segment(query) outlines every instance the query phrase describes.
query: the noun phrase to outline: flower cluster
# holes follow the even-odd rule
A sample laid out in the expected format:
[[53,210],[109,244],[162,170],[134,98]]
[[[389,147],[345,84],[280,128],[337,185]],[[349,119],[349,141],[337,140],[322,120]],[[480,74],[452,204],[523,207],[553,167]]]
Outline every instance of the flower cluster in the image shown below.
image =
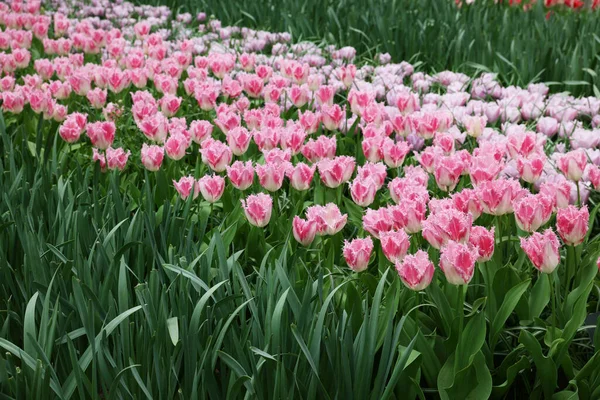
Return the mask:
[[[167,9],[103,1],[76,10],[61,2],[42,14],[39,1],[0,3],[0,93],[2,111],[12,116],[38,114],[44,119],[60,123],[58,134],[67,144],[84,143],[74,152],[87,150],[103,171],[127,169],[130,156],[136,163],[129,168],[155,172],[172,165],[186,172],[172,183],[182,199],[199,197],[210,203],[218,202],[228,187],[237,197],[249,224],[262,228],[269,224],[279,192],[336,192],[363,211],[359,237],[344,243],[342,254],[351,269],[358,272],[367,269],[376,244],[409,288],[420,291],[432,281],[434,267],[426,251],[409,249],[425,242],[440,253],[439,267],[452,285],[466,285],[472,279],[476,262],[490,261],[500,234],[489,222],[513,213],[517,229],[531,236],[521,238],[521,246],[536,268],[551,273],[560,261],[558,237],[550,227],[553,220],[564,245],[581,245],[589,228],[586,203],[591,192],[600,188],[600,99],[551,94],[545,84],[531,84],[526,88],[504,87],[489,73],[474,78],[445,70],[432,76],[415,70],[408,62],[390,63],[389,55],[380,55],[378,65],[354,65],[355,51],[352,47],[322,49],[310,43],[291,44],[290,35],[221,26],[220,21],[180,14],[167,30],[164,26],[171,16]],[[316,202],[304,210],[305,217],[294,216],[290,227],[295,240],[309,247],[317,237],[337,235],[349,221],[342,202]]]

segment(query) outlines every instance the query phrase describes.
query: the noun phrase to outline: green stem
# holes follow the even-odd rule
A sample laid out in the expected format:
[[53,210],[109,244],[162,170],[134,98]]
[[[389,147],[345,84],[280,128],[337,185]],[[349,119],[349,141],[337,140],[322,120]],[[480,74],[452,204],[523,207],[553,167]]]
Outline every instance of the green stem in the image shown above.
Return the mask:
[[551,297],[552,317],[553,330],[552,335],[553,340],[554,338],[554,334],[556,331],[557,326],[556,305],[556,294],[554,290],[554,279],[553,274],[547,274],[550,286]]
[[571,245],[567,245],[567,261],[566,270],[565,293],[565,299],[568,294],[570,290],[571,286],[571,281],[574,277],[575,273],[575,247]]
[[457,300],[457,311],[459,314],[459,328],[458,332],[456,350],[454,356],[455,357],[454,362],[454,370],[455,376],[458,371],[459,365],[459,355],[460,351],[459,346],[464,326],[464,299],[465,301],[464,294],[465,296],[464,289],[464,285],[459,285],[457,289],[458,289]]
[[577,190],[577,206],[580,207],[581,205],[581,199],[580,190],[579,181],[578,181],[576,182],[575,182]]

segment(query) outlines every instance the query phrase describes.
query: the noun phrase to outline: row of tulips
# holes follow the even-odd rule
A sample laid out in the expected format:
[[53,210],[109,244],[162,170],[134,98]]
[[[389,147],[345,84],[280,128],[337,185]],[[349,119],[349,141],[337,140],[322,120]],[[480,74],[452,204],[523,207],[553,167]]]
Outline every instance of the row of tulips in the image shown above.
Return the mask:
[[[415,309],[402,309],[402,324],[409,315],[418,339],[404,343],[424,357],[423,371],[409,377],[418,388],[432,385],[442,398],[455,398],[465,391],[476,398],[505,394],[522,369],[519,357],[531,358],[537,372],[531,392],[548,396],[586,386],[590,399],[600,392],[593,387],[600,379],[597,357],[587,354],[571,363],[590,373],[582,376],[564,361],[565,353],[574,354],[574,339],[591,307],[587,304],[600,262],[597,216],[600,182],[600,98],[576,98],[565,93],[551,94],[545,84],[503,87],[492,73],[474,77],[446,70],[433,75],[416,71],[408,62],[392,63],[388,55],[380,55],[377,61],[358,65],[353,48],[320,47],[306,42],[292,44],[289,35],[222,26],[219,21],[183,14],[172,17],[165,9],[106,4],[115,19],[92,18],[94,9],[83,7],[80,13],[64,4],[42,11],[39,1],[0,3],[0,94],[5,129],[16,143],[21,127],[38,132],[34,146],[37,158],[51,157],[52,151],[63,153],[64,176],[87,168],[95,170],[94,197],[99,187],[112,191],[121,180],[133,212],[147,213],[149,230],[167,219],[172,206],[183,221],[191,211],[197,223],[208,212],[198,240],[198,260],[217,240],[232,256],[221,264],[219,275],[240,258],[239,248],[245,248],[243,270],[249,275],[260,260],[276,269],[288,253],[305,255],[305,267],[336,284],[326,295],[330,300],[341,286],[358,279],[390,287],[386,301],[398,301],[397,294]],[[319,357],[332,349],[317,345],[307,349],[293,320],[289,326],[304,356],[312,352],[310,383],[306,397],[328,391],[319,377]],[[195,261],[189,269],[163,265],[167,271],[176,271],[193,281],[207,299],[221,287],[197,284],[207,271],[194,272]],[[550,363],[541,361],[532,343],[545,342],[554,375],[544,375]],[[241,371],[243,363],[216,352],[225,360],[219,369]],[[517,345],[513,332],[502,327],[511,319],[523,332]],[[448,348],[438,360],[430,351],[442,338]],[[345,304],[354,294],[346,291],[335,312],[347,313]],[[566,386],[555,376],[558,369],[570,379]],[[398,277],[388,283],[387,268],[396,269]],[[548,331],[551,339],[534,336],[529,331]],[[151,273],[152,265],[143,265],[139,279]],[[274,310],[280,313],[286,305],[286,293]],[[391,336],[395,323],[377,329]],[[357,274],[333,271],[341,264]],[[509,383],[492,382],[491,371]],[[259,314],[239,318],[240,327]],[[470,343],[474,330],[484,339]],[[360,291],[371,300],[368,283]],[[290,308],[301,302],[290,295]],[[122,17],[134,9],[138,18]],[[168,328],[175,346],[173,321]],[[523,267],[527,257],[535,269]],[[394,286],[400,280],[410,291]],[[502,337],[503,351],[494,351]],[[469,377],[474,385],[458,384]],[[532,305],[523,312],[526,297]],[[484,369],[487,376],[472,378]],[[508,366],[520,366],[513,375]],[[0,340],[0,347],[15,350]],[[230,326],[239,309],[224,326]]]

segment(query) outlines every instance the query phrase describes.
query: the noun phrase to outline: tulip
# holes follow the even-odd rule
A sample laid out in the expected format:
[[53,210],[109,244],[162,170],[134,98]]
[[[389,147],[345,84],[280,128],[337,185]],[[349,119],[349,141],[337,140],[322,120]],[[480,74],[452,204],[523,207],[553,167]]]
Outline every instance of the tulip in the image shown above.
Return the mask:
[[388,209],[384,208],[380,208],[376,210],[371,209],[367,209],[363,217],[363,228],[373,236],[379,239],[382,232],[386,232],[390,231],[393,227],[393,222],[389,214]]
[[560,261],[559,248],[559,242],[557,236],[551,229],[547,229],[542,233],[536,232],[528,238],[520,238],[521,247],[536,268],[542,273],[551,274],[558,265]]
[[213,203],[219,200],[223,194],[225,186],[225,180],[221,177],[217,175],[212,176],[206,175],[198,180],[197,185],[199,186],[200,192],[205,200],[211,203]]
[[587,156],[586,152],[582,149],[578,149],[569,152],[561,156],[558,160],[558,166],[560,170],[566,178],[570,180],[575,182],[579,181],[582,177],[587,164]]
[[341,231],[346,224],[348,218],[347,214],[341,214],[338,206],[333,203],[330,203],[324,206],[318,205],[309,207],[306,211],[307,219],[310,220],[315,221],[317,225],[317,233],[320,235],[333,235]]
[[469,243],[478,250],[479,258],[478,256],[477,262],[482,262],[489,261],[494,253],[495,243],[495,228],[493,227],[489,230],[481,226],[472,226],[469,237]]
[[96,122],[94,123],[87,123],[86,128],[86,132],[93,146],[99,149],[104,150],[111,146],[114,140],[116,128],[114,122]]
[[286,172],[289,167],[290,163],[279,163],[269,162],[263,165],[256,165],[255,169],[262,187],[271,192],[279,190],[281,188]]
[[315,165],[309,166],[306,164],[301,162],[287,170],[286,174],[290,181],[290,185],[296,190],[300,191],[304,191],[309,189],[313,178],[316,167]]
[[186,150],[189,144],[189,140],[182,134],[174,134],[169,137],[166,141],[164,146],[166,154],[170,158],[174,160],[180,160],[185,156]]
[[177,191],[180,195],[183,200],[187,199],[193,190],[193,199],[197,198],[200,192],[200,188],[195,179],[191,175],[186,177],[182,177],[177,181],[173,180],[173,183]]
[[479,252],[473,245],[460,243],[454,241],[450,241],[441,248],[440,263],[440,268],[444,273],[448,282],[454,285],[467,285],[473,277],[475,263],[479,257]]
[[211,137],[212,132],[213,128],[212,124],[208,121],[200,120],[191,122],[189,131],[192,139],[195,143],[200,144],[207,138]]
[[311,138],[307,142],[302,148],[301,152],[306,159],[312,163],[314,163],[326,158],[333,159],[336,153],[336,136],[329,137],[322,135],[315,140]]
[[502,179],[482,182],[477,188],[477,193],[482,205],[484,213],[494,215],[502,215],[513,212],[512,204],[516,200],[523,196],[527,192],[520,186],[519,181]]
[[409,237],[404,230],[395,230],[387,232],[381,232],[380,237],[381,244],[383,252],[386,257],[390,262],[395,263],[402,260],[408,251],[410,245],[410,241]]
[[253,195],[249,195],[245,200],[243,198],[241,201],[244,212],[247,219],[250,224],[260,228],[265,227],[269,222],[271,217],[273,202],[271,196],[263,193]]
[[244,191],[252,185],[254,177],[254,169],[251,161],[244,162],[240,161],[236,161],[230,166],[226,167],[228,177],[233,186],[238,189]]
[[221,172],[225,171],[227,166],[231,163],[232,157],[232,151],[227,145],[219,141],[211,139],[207,139],[202,142],[200,152],[202,156],[202,161],[216,172]]
[[350,191],[352,199],[356,204],[362,207],[366,207],[370,205],[374,201],[377,190],[377,186],[373,179],[369,178],[365,179],[361,179],[357,177],[354,181],[350,183]]
[[230,130],[227,134],[227,142],[234,155],[239,156],[243,155],[247,150],[249,146],[252,136],[245,127],[237,127]]
[[482,134],[486,126],[487,122],[487,116],[464,116],[462,121],[466,131],[467,135],[472,137],[477,138]]
[[109,169],[117,169],[121,171],[125,168],[128,158],[132,152],[129,151],[125,152],[123,148],[112,149],[114,148],[110,147],[106,150],[106,154],[107,164]]
[[355,272],[362,272],[368,267],[369,261],[373,248],[372,238],[368,237],[363,239],[354,239],[349,242],[346,239],[343,248],[343,255],[349,267]]
[[478,199],[476,191],[473,189],[464,189],[460,192],[456,193],[452,195],[452,199],[454,207],[458,210],[466,214],[469,213],[471,214],[474,221],[482,214],[483,209],[480,200]]
[[396,260],[395,267],[401,279],[405,286],[412,290],[417,291],[423,290],[428,287],[432,280],[434,273],[434,265],[429,259],[428,255],[425,251],[419,250],[413,255],[408,255],[402,260]]
[[589,212],[586,205],[579,209],[576,207],[571,205],[569,206],[558,210],[556,219],[557,231],[566,244],[576,246],[582,243],[589,229]]
[[546,156],[542,153],[534,153],[527,158],[519,157],[517,160],[517,169],[520,176],[524,181],[531,183],[535,183],[540,177],[543,171],[546,159]]
[[162,147],[155,145],[148,145],[144,143],[142,147],[141,154],[141,159],[142,163],[147,170],[154,172],[159,170],[163,161],[164,155],[164,150]]
[[392,139],[386,138],[383,143],[382,149],[383,153],[383,158],[386,165],[391,168],[396,168],[400,167],[403,163],[406,156],[410,151],[411,147],[408,143],[403,141],[395,143]]
[[292,225],[293,231],[293,235],[296,240],[297,241],[304,246],[309,246],[314,240],[317,233],[317,222],[313,220],[305,220],[295,215]]
[[317,165],[322,182],[329,188],[336,188],[343,183],[348,181],[352,175],[355,167],[355,161],[353,157],[345,156],[340,156],[333,159],[324,159],[318,162]]
[[600,190],[600,169],[598,166],[594,165],[589,165],[586,171],[586,177],[596,190]]
[[554,203],[552,198],[542,194],[533,195],[529,194],[513,202],[513,207],[517,225],[523,230],[527,232],[534,232],[547,222],[551,217]]
[[434,176],[437,184],[440,189],[444,191],[452,191],[456,186],[461,176],[464,169],[464,165],[458,157],[450,156],[441,158],[435,163]]

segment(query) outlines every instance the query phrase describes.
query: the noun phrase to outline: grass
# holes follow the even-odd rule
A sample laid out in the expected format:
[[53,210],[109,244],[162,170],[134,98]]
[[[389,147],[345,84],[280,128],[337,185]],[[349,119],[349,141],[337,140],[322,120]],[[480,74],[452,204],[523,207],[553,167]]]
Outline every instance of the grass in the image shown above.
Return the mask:
[[202,11],[221,20],[225,24],[291,32],[295,41],[310,39],[340,46],[354,46],[363,58],[374,59],[375,54],[389,52],[396,62],[404,60],[421,63],[420,69],[431,73],[447,69],[471,74],[483,70],[497,72],[505,84],[525,85],[530,82],[551,82],[555,91],[569,90],[575,94],[594,94],[593,86],[600,71],[600,42],[597,13],[556,10],[549,18],[541,2],[530,11],[524,12],[519,8],[493,4],[493,1],[477,1],[474,5],[457,8],[451,0],[311,0],[300,2],[289,0],[234,0],[230,1],[206,0],[161,0],[153,3],[167,5],[173,9],[195,13]]

